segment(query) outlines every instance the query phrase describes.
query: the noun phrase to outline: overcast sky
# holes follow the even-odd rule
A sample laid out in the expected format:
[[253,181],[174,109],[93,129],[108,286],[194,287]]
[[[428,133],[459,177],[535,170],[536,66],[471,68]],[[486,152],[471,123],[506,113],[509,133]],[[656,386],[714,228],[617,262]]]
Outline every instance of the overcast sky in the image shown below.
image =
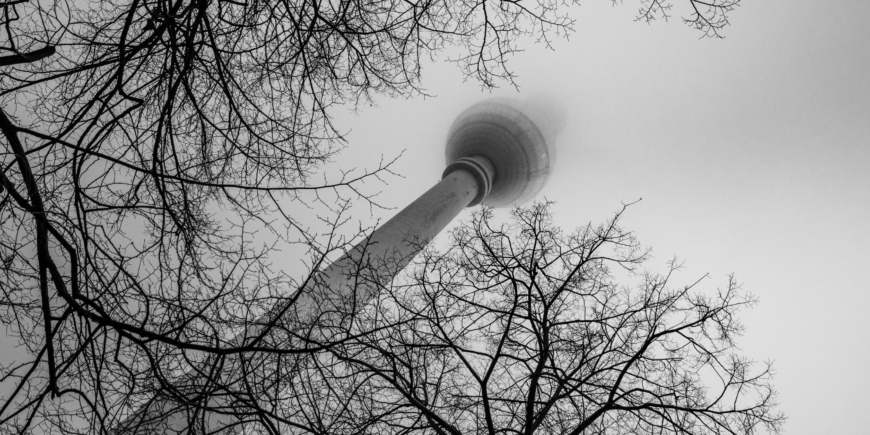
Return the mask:
[[[437,181],[444,167],[443,146],[448,126],[461,110],[488,95],[520,97],[538,89],[558,94],[568,107],[568,124],[560,139],[556,172],[542,194],[556,202],[556,221],[565,228],[606,220],[624,203],[644,198],[623,221],[655,255],[648,268],[664,272],[667,260],[677,256],[687,262],[677,281],[686,284],[709,272],[705,285],[710,291],[725,286],[732,271],[745,289],[760,297],[761,305],[742,314],[747,331],[741,342],[744,354],[758,360],[774,360],[781,408],[789,417],[786,434],[864,434],[870,384],[870,283],[870,87],[870,3],[861,1],[745,0],[733,14],[724,40],[701,39],[675,17],[668,23],[633,23],[636,1],[613,7],[605,0],[588,0],[573,10],[577,32],[550,51],[535,45],[511,59],[523,92],[505,87],[491,94],[482,92],[475,82],[464,82],[457,68],[441,61],[426,67],[423,84],[436,99],[384,100],[358,114],[339,114],[339,126],[351,130],[348,146],[336,163],[368,165],[406,150],[395,169],[405,177],[387,179],[379,201],[390,207],[403,207]],[[387,219],[396,211],[375,211],[371,219]]]
[[609,0],[587,0],[572,12],[577,24],[570,41],[557,41],[554,52],[533,44],[510,60],[523,92],[505,86],[493,93],[483,92],[475,81],[465,82],[455,65],[435,61],[424,70],[424,85],[435,99],[379,100],[377,106],[338,114],[338,126],[349,131],[347,147],[332,168],[375,166],[382,155],[389,158],[404,152],[394,169],[401,175],[367,187],[381,192],[378,202],[395,209],[354,215],[368,223],[386,219],[437,182],[444,167],[443,145],[451,121],[466,107],[488,96],[519,97],[538,90],[557,94],[565,104],[569,123],[560,138],[556,171],[541,196],[556,201],[556,222],[565,228],[606,220],[626,202],[644,199],[630,209],[622,223],[656,254],[647,267],[664,273],[667,261],[676,256],[687,262],[676,282],[689,283],[708,273],[704,286],[711,291],[726,285],[729,272],[762,302],[742,316],[747,332],[740,342],[744,354],[758,360],[774,360],[781,408],[789,417],[785,427],[787,434],[866,434],[866,415],[870,399],[870,283],[870,54],[870,2],[838,0],[745,0],[733,14],[724,40],[698,39],[698,34],[680,23],[678,9],[670,23],[634,23],[637,0],[613,8]]

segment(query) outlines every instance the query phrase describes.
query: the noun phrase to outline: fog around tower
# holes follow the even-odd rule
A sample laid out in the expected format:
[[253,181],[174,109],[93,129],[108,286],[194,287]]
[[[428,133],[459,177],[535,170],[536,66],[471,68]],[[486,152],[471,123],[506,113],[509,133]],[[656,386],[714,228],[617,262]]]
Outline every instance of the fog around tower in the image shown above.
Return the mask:
[[566,102],[552,91],[542,90],[531,91],[523,98],[523,102],[538,113],[547,121],[551,134],[556,138],[563,131],[566,125],[568,117],[566,110]]

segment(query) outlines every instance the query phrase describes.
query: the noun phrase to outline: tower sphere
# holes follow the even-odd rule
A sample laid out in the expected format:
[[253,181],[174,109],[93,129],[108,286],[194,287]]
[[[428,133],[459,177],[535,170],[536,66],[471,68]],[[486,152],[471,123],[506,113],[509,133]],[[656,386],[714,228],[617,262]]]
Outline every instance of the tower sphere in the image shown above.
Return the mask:
[[[505,207],[526,202],[538,193],[549,178],[555,160],[554,139],[558,125],[527,105],[515,100],[503,98],[493,98],[474,104],[459,115],[449,130],[446,148],[446,160],[448,165],[453,165],[460,160],[467,161],[476,157],[483,157],[491,167],[492,178],[486,185],[488,191],[481,203],[496,207]],[[472,205],[481,201],[477,200]]]

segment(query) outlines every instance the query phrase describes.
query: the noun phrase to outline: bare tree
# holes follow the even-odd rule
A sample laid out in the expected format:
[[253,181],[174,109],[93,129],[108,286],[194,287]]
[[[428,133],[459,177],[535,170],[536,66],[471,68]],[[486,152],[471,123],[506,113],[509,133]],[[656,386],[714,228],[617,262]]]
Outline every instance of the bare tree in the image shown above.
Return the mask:
[[[702,37],[721,38],[723,29],[729,25],[728,15],[740,4],[740,0],[716,0],[708,1],[690,0],[683,5],[688,6],[690,13],[682,18],[683,23],[700,32]],[[648,23],[657,19],[669,20],[672,16],[673,3],[666,0],[640,0],[641,5],[638,11],[636,20]],[[617,0],[611,0],[615,5]]]
[[[277,411],[284,404],[261,402],[263,392],[247,384],[311,360],[293,355],[320,352],[358,336],[340,334],[335,343],[311,339],[298,325],[286,326],[282,314],[291,306],[330,252],[345,249],[352,240],[335,229],[352,201],[373,201],[361,184],[389,172],[390,161],[365,171],[336,170],[332,178],[324,176],[325,165],[343,145],[343,136],[330,117],[331,109],[369,101],[375,95],[410,96],[421,95],[420,62],[449,46],[461,47],[455,60],[464,73],[487,86],[514,81],[506,63],[523,37],[548,41],[571,30],[573,23],[559,8],[559,0],[538,0],[530,4],[508,1],[363,2],[188,0],[74,2],[10,0],[0,2],[0,128],[3,138],[0,198],[0,318],[8,335],[18,339],[30,357],[0,369],[0,380],[10,387],[0,406],[0,433],[55,432],[106,432],[156,394],[170,395],[180,406],[208,409],[211,396],[229,396],[216,411],[258,421],[264,430],[299,420]],[[272,265],[274,251],[295,243],[307,250],[307,275]],[[311,209],[325,220],[325,230],[312,229],[299,211]],[[721,20],[700,21],[701,31],[721,28]],[[709,7],[726,12],[737,3],[716,1]],[[254,327],[259,334],[239,341],[235,336]],[[646,16],[660,16],[665,9],[650,8]],[[275,391],[294,388],[282,380]]]
[[679,287],[671,283],[680,265],[673,261],[664,276],[640,270],[648,256],[631,233],[618,226],[623,210],[605,224],[564,232],[553,224],[549,204],[539,204],[514,210],[511,224],[494,225],[490,209],[475,214],[473,221],[455,230],[445,252],[428,249],[406,274],[381,290],[379,300],[364,311],[346,331],[360,338],[330,349],[330,357],[311,358],[305,370],[314,381],[300,379],[297,389],[309,389],[297,397],[299,410],[319,404],[320,413],[307,415],[311,433],[576,434],[660,433],[665,434],[752,434],[762,428],[778,433],[785,418],[776,411],[770,364],[756,364],[736,353],[735,340],[742,332],[738,311],[756,303],[755,298],[742,292],[732,277],[718,290],[699,290],[700,281]]

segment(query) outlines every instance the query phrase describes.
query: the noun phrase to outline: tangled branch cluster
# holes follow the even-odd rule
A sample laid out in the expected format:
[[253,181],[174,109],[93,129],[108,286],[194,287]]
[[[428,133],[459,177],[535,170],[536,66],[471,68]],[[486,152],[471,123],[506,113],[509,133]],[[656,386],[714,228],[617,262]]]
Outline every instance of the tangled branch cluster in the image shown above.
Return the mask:
[[[274,308],[286,309],[316,275],[304,276],[299,265],[273,267],[276,251],[295,242],[308,249],[308,268],[315,271],[330,252],[348,246],[334,229],[353,200],[374,201],[361,184],[390,172],[390,161],[362,172],[343,169],[333,178],[323,176],[325,167],[345,139],[330,117],[331,109],[369,101],[374,95],[410,96],[424,94],[420,79],[422,61],[451,45],[461,48],[455,60],[465,74],[488,86],[514,78],[505,64],[523,37],[548,41],[571,30],[573,25],[556,0],[526,2],[478,0],[401,1],[119,0],[81,2],[0,0],[0,144],[0,319],[7,334],[23,344],[22,358],[0,368],[4,394],[0,409],[0,433],[106,433],[157,396],[170,398],[179,407],[193,410],[192,423],[207,410],[257,422],[264,432],[305,421],[313,408],[282,409],[307,394],[314,382],[288,383],[336,346],[375,332],[336,333],[334,343],[311,339],[304,328],[288,327]],[[323,235],[313,231],[302,216],[310,208],[330,226]],[[236,334],[255,328],[257,339],[239,341]],[[161,410],[148,418],[174,415],[172,410]]]
[[[728,16],[739,4],[741,0],[711,0],[707,1],[689,0],[685,2],[689,13],[681,19],[684,24],[700,32],[702,37],[721,38],[723,29],[729,25]],[[666,0],[641,0],[641,6],[638,10],[637,20],[648,23],[658,18],[666,20],[671,18],[673,3]],[[614,4],[618,1],[613,0]]]
[[639,271],[649,254],[618,224],[622,211],[604,225],[584,227],[567,234],[553,224],[549,203],[515,210],[511,224],[495,225],[490,210],[475,214],[473,221],[453,231],[448,251],[427,250],[401,278],[382,288],[379,298],[348,324],[346,335],[354,337],[296,366],[288,383],[287,409],[300,433],[571,434],[659,433],[664,434],[751,434],[763,429],[778,433],[784,417],[776,411],[770,364],[755,364],[737,353],[735,340],[743,331],[736,314],[757,301],[740,290],[732,276],[720,291],[702,291],[698,282],[680,287],[671,283],[679,266],[675,261],[664,276]]

